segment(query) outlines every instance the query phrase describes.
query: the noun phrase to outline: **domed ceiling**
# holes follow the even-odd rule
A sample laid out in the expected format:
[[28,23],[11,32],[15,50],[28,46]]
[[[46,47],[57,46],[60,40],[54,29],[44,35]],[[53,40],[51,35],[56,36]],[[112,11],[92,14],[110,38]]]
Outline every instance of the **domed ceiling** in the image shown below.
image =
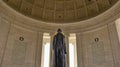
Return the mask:
[[41,21],[43,21],[51,23],[71,23],[77,21],[79,21],[91,18],[98,15],[99,14],[110,8],[113,4],[114,4],[119,0],[4,0],[5,4],[6,3],[17,11],[18,11],[26,16],[27,16],[37,19]]

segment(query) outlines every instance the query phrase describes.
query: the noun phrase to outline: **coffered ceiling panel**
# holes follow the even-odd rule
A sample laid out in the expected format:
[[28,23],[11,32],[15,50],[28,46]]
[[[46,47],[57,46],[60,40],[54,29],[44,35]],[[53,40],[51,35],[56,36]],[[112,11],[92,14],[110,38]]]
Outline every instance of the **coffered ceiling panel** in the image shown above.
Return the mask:
[[74,23],[76,21],[80,21],[88,19],[96,16],[105,11],[114,5],[118,0],[3,0],[5,3],[17,11],[28,17],[29,17],[42,21],[52,23]]
[[55,21],[63,21],[64,19],[64,11],[56,11],[55,16]]
[[43,0],[35,0],[34,5],[39,7],[44,8],[45,1]]
[[26,15],[31,15],[33,5],[31,3],[24,1],[23,1],[20,8],[20,11]]
[[43,8],[35,6],[34,7],[32,13],[33,17],[40,18],[42,18],[43,12]]
[[85,4],[84,0],[76,0],[75,4],[76,2],[76,8],[78,9],[85,6]]
[[88,16],[93,16],[97,14],[98,14],[99,10],[98,12],[98,7],[96,3],[91,3],[93,4],[90,4],[87,6],[87,10]]
[[18,10],[19,10],[20,6],[21,6],[22,0],[9,0],[8,3],[10,6]]
[[50,20],[48,21],[53,20],[54,20],[54,11],[52,10],[45,10],[43,13],[43,17],[41,17],[45,20]]
[[54,5],[56,5],[55,9],[57,10],[55,11],[64,11],[64,2],[56,2],[56,4]]
[[83,19],[87,17],[87,9],[84,7],[80,8],[77,10],[77,19]]

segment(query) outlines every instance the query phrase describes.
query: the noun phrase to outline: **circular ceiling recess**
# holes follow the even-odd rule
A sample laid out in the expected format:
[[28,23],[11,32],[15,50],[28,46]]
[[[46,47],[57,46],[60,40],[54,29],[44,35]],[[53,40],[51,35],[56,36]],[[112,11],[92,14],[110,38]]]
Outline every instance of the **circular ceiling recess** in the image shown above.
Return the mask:
[[35,19],[51,23],[71,23],[76,21],[80,21],[88,19],[94,17],[108,9],[119,0],[2,0],[14,9],[19,12],[26,16],[28,16],[32,18],[36,18]]

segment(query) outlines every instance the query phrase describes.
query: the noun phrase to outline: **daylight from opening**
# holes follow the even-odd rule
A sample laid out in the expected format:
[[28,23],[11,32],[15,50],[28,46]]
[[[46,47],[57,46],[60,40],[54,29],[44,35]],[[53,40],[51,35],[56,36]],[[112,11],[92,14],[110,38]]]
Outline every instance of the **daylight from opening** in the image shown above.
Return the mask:
[[74,59],[75,61],[74,56],[74,46],[71,42],[69,45],[69,57],[70,67],[74,67]]
[[44,33],[43,35],[43,39],[42,52],[41,63],[41,67],[49,67],[50,65],[50,37],[49,33]]
[[44,46],[44,67],[49,67],[49,63],[50,55],[50,43],[46,43]]
[[76,44],[76,36],[73,32],[73,34],[70,34],[69,39],[69,67],[77,67],[77,57]]

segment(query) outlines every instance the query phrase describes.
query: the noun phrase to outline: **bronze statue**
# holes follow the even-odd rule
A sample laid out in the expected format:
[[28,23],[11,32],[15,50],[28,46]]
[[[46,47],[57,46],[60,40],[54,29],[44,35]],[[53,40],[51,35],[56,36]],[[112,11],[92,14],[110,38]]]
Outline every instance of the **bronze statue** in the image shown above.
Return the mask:
[[58,29],[57,33],[54,37],[53,42],[53,49],[54,53],[53,58],[53,67],[66,67],[66,65],[65,54],[67,53],[66,50],[65,37],[62,33],[62,30],[60,29]]

